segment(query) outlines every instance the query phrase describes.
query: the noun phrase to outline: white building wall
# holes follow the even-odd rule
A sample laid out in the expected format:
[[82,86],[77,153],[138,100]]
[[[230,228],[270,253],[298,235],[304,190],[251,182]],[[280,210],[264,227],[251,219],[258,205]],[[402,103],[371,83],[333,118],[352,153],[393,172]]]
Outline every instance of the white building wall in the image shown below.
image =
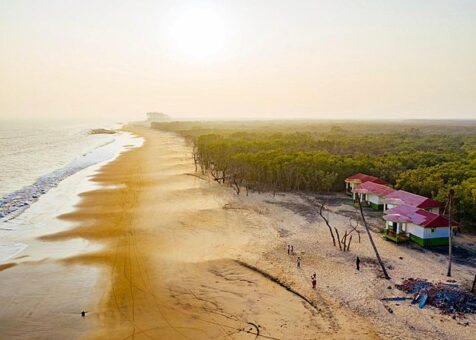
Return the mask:
[[445,238],[449,237],[449,228],[447,227],[438,227],[440,228],[436,228],[432,229],[434,230],[433,233],[431,228],[425,228],[424,231],[425,238]]
[[412,223],[407,223],[407,228],[406,232],[413,235],[423,239],[424,237],[425,239],[425,228],[422,227],[414,224]]
[[398,205],[390,204],[386,204],[384,208],[384,211],[386,211],[393,208],[397,206]]
[[370,194],[368,196],[368,201],[373,203],[376,204],[380,204],[379,196]]
[[368,201],[374,203],[374,204],[383,205],[385,200],[383,197],[377,195],[369,194],[368,197]]
[[[423,239],[438,238],[450,237],[449,236],[449,228],[447,227],[431,228],[426,228],[416,225],[412,223],[408,223],[407,226],[407,232]],[[432,229],[434,230],[432,233]]]

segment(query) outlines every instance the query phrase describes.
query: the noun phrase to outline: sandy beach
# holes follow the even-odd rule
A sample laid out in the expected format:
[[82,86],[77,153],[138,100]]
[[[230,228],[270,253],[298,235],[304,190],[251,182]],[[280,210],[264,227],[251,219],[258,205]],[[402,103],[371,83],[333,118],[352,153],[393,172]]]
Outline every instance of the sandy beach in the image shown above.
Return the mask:
[[[405,296],[394,287],[408,276],[445,281],[445,256],[397,246],[375,235],[377,244],[390,270],[391,281],[380,278],[367,237],[363,233],[360,243],[354,239],[350,252],[343,253],[333,246],[324,223],[309,213],[309,203],[298,195],[275,195],[253,193],[237,196],[233,190],[195,172],[189,144],[176,135],[132,124],[125,129],[145,139],[143,146],[124,153],[93,176],[95,189],[82,193],[74,211],[62,214],[57,218],[71,224],[72,228],[38,235],[39,247],[68,247],[69,242],[88,242],[82,252],[34,261],[18,256],[0,266],[1,298],[5,302],[0,315],[0,337],[10,338],[68,339],[84,338],[91,339],[349,339],[398,338],[472,339],[476,333],[476,317],[455,320],[433,308],[419,309],[408,302],[382,302],[383,297]],[[329,206],[331,224],[344,229],[354,208],[348,205],[337,204]],[[453,279],[466,286],[472,278],[470,266],[456,264]],[[316,271],[318,279],[317,290],[311,288],[310,277]],[[354,269],[355,255],[363,259],[361,272]],[[287,255],[286,244],[294,244],[295,254]],[[296,266],[296,256],[302,256],[302,268]],[[84,319],[79,315],[81,309],[88,312]]]

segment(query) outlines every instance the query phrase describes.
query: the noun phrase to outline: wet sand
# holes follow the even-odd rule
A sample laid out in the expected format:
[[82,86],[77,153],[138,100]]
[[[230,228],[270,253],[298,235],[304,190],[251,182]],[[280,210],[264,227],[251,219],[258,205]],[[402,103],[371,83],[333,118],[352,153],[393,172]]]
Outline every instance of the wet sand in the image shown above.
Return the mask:
[[0,265],[0,271],[2,271],[13,267],[17,265],[14,263],[7,263],[5,264]]
[[[255,339],[257,332],[264,339],[370,338],[376,336],[372,324],[316,291],[306,292],[305,296],[272,278],[255,266],[267,252],[272,252],[282,243],[275,221],[258,208],[242,209],[226,209],[234,194],[230,189],[194,175],[194,167],[190,157],[190,149],[182,139],[172,134],[135,126],[127,129],[146,139],[143,146],[125,153],[102,169],[93,179],[104,188],[84,193],[76,211],[63,215],[62,219],[79,223],[77,228],[40,237],[47,245],[79,238],[102,245],[101,250],[77,255],[59,260],[61,271],[100,269],[100,278],[93,290],[84,297],[88,314],[84,320],[75,315],[80,325],[70,337],[128,339]],[[40,333],[41,338],[64,338],[67,329],[57,333],[51,332]],[[46,298],[55,300],[55,294],[51,291]],[[2,273],[7,273],[17,268],[11,268]],[[57,294],[68,294],[58,289]],[[58,313],[56,323],[62,318]]]
[[[124,153],[93,176],[96,189],[82,193],[75,210],[58,217],[71,228],[49,226],[45,236],[40,227],[32,230],[34,235],[42,235],[23,253],[0,266],[1,291],[0,338],[17,339],[105,339],[345,339],[396,338],[473,339],[476,315],[454,320],[433,308],[419,309],[409,303],[381,301],[382,297],[396,297],[405,295],[394,286],[406,277],[423,277],[435,281],[445,281],[445,256],[396,245],[374,234],[374,238],[390,271],[391,281],[381,279],[367,237],[363,234],[361,242],[354,238],[351,251],[345,253],[332,246],[327,229],[303,196],[290,194],[254,194],[237,196],[231,188],[220,185],[195,171],[188,145],[176,135],[139,126],[128,126],[129,130],[146,140],[143,146]],[[348,227],[348,217],[356,212],[348,204],[329,205],[331,224],[343,232]],[[473,268],[455,263],[453,279],[467,286],[472,278]],[[318,276],[317,290],[311,289],[310,276],[315,271]],[[355,271],[355,256],[362,257],[361,271]],[[290,243],[295,245],[295,254],[288,255],[285,246]],[[302,268],[296,268],[297,255],[303,258]],[[378,227],[382,217],[369,218]],[[84,319],[78,314],[82,310],[89,312]]]

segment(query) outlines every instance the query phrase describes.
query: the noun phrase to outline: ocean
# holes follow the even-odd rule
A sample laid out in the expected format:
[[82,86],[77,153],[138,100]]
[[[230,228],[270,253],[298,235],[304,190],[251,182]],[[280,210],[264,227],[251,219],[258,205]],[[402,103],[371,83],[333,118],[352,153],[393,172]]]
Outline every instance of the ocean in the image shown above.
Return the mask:
[[118,128],[119,124],[109,123],[94,124],[89,122],[41,121],[28,121],[0,120],[0,221],[8,220],[20,214],[47,192],[69,176],[94,164],[103,162],[116,156],[123,148],[120,136],[125,133],[113,134],[89,134],[92,128]]

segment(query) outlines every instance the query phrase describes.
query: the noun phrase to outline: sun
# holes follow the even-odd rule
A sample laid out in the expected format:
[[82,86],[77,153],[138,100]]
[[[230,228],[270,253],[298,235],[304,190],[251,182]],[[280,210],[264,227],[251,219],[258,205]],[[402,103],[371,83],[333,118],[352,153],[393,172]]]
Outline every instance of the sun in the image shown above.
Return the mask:
[[167,26],[168,37],[172,46],[183,56],[194,59],[201,59],[212,58],[220,56],[224,51],[228,42],[228,26],[224,17],[217,9],[208,7],[184,7],[177,11],[170,19]]

